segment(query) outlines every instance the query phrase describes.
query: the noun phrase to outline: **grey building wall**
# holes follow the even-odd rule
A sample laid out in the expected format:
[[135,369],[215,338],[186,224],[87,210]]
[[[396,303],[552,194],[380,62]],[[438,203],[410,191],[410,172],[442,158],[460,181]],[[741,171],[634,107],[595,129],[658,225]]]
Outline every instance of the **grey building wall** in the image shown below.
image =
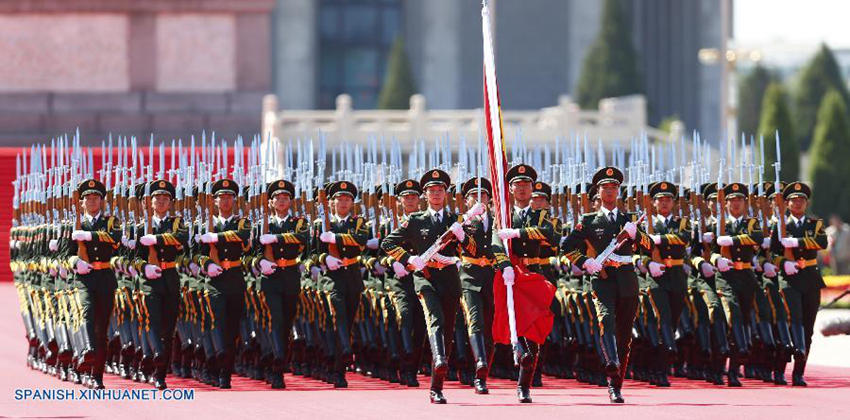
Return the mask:
[[273,82],[279,105],[283,109],[315,109],[318,86],[316,78],[318,71],[318,44],[317,13],[319,0],[277,0],[276,8],[273,15],[275,22],[272,34],[274,73]]

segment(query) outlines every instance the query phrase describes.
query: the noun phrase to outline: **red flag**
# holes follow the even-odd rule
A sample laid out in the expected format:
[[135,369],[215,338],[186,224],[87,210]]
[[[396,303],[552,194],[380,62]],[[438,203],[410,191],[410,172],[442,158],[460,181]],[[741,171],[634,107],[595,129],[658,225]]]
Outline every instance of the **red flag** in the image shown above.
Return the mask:
[[[513,290],[517,334],[541,345],[546,339],[553,326],[554,316],[550,310],[550,305],[554,297],[556,289],[543,275],[531,272],[525,267],[515,261],[514,267],[515,275]],[[503,282],[501,272],[497,270],[493,285],[494,291],[495,310],[492,331],[494,342],[510,345],[510,333],[506,302],[507,289]]]
[[[501,273],[497,270],[494,280],[494,298],[495,312],[493,328],[493,335],[496,342],[512,345],[518,335],[539,343],[543,343],[553,327],[553,315],[549,308],[556,290],[542,275],[530,272],[518,260],[512,259],[515,275],[514,286],[509,290],[504,284]],[[482,25],[484,53],[484,105],[487,134],[488,158],[492,184],[493,196],[492,203],[498,228],[511,228],[511,216],[508,191],[505,178],[507,165],[495,64],[489,8],[485,0],[482,10]],[[506,255],[511,255],[509,240],[504,243]],[[515,336],[512,336],[511,325],[512,321],[515,325]]]

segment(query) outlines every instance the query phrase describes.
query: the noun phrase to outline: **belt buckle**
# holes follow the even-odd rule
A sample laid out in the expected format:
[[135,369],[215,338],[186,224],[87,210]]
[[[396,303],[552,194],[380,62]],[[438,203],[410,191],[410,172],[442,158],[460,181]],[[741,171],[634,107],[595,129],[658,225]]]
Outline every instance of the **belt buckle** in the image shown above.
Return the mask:
[[672,258],[669,257],[664,259],[664,263],[665,267],[669,268],[672,267]]
[[806,264],[807,262],[805,259],[801,258],[796,261],[798,268],[802,269],[805,268],[806,268]]

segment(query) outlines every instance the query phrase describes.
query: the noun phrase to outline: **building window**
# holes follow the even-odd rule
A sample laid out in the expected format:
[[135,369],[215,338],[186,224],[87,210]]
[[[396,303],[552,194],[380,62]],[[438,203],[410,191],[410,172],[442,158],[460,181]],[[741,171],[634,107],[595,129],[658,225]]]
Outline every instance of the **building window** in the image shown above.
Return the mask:
[[346,93],[352,96],[354,109],[369,109],[374,108],[383,80],[388,57],[392,44],[402,29],[402,0],[319,0],[319,64],[318,107],[322,109],[331,109],[335,107],[335,100],[338,95]]

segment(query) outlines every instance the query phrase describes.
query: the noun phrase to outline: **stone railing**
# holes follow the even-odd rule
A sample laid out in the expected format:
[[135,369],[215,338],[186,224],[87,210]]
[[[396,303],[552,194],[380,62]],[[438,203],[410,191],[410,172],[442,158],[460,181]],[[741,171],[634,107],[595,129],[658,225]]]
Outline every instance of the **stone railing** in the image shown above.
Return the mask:
[[[415,141],[422,140],[429,141],[448,134],[456,146],[461,138],[466,138],[468,142],[476,142],[485,129],[483,109],[441,110],[427,110],[424,96],[418,94],[410,97],[410,110],[353,110],[350,96],[344,94],[337,97],[335,110],[279,110],[276,95],[266,95],[263,101],[262,129],[265,140],[270,135],[284,142],[291,140],[317,138],[320,132],[331,146],[343,142],[366,145],[370,138],[383,136],[386,140],[396,139],[404,151],[411,149]],[[549,143],[554,144],[556,138],[568,139],[576,135],[585,136],[595,144],[598,138],[610,148],[617,140],[627,148],[630,140],[645,133],[654,142],[664,142],[670,139],[680,139],[685,129],[681,123],[673,123],[669,134],[647,125],[646,99],[642,94],[601,100],[598,111],[582,110],[566,96],[560,96],[558,105],[537,110],[521,111],[503,111],[503,125],[506,142],[512,143],[519,135],[527,146],[532,147]]]

